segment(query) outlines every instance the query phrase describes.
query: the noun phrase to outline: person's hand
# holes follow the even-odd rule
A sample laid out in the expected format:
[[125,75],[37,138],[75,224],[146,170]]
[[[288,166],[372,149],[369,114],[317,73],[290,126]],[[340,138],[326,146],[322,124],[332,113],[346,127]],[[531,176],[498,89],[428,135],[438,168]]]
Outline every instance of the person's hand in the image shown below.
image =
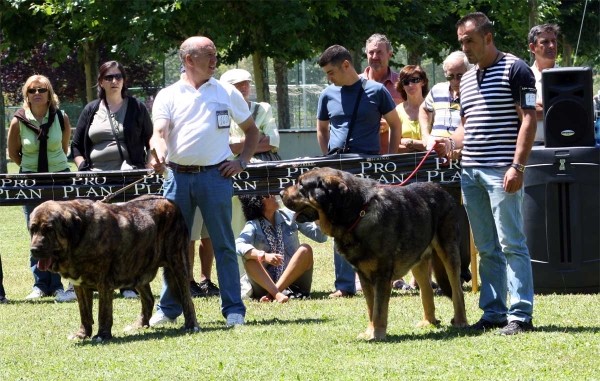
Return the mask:
[[460,159],[462,154],[462,148],[460,148],[458,149],[452,150],[449,157],[450,157],[451,160],[456,161]]
[[381,118],[380,123],[380,134],[381,134],[385,133],[389,131],[389,126],[387,122],[384,118]]
[[265,255],[264,262],[273,266],[279,266],[283,264],[283,256],[279,254],[267,253]]
[[165,158],[164,156],[160,156],[157,154],[155,149],[151,149],[152,159],[150,160],[150,164],[156,173],[163,173],[166,171]]
[[435,141],[434,150],[439,156],[443,158],[448,157],[452,151],[452,145],[450,139],[446,138],[438,138],[433,141]]
[[241,164],[239,160],[234,160],[230,161],[227,161],[221,164],[218,168],[220,172],[222,177],[228,177],[226,178],[232,177],[239,173],[243,171],[242,165]]
[[503,181],[503,188],[507,193],[512,194],[520,190],[523,185],[524,173],[521,172],[512,167],[510,167],[505,174]]

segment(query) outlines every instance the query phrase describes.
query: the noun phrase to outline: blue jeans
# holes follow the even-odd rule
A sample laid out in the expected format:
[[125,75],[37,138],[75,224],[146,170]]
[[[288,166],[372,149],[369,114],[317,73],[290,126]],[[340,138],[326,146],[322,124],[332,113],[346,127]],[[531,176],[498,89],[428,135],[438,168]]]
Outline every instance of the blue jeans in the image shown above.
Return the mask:
[[[52,294],[58,290],[62,290],[63,287],[60,274],[47,271],[38,270],[37,265],[38,259],[34,258],[31,254],[29,256],[30,266],[34,279],[33,289],[38,289],[48,295]],[[30,215],[39,204],[29,205],[23,205],[23,210],[28,231],[29,231],[29,219]]]
[[[479,269],[481,280],[481,286],[479,306],[484,312],[482,318],[488,321],[497,323],[506,320],[527,322],[532,319],[534,295],[531,262],[523,231],[522,204],[524,193],[523,189],[511,195],[503,190],[503,182],[504,176],[509,167],[463,167],[461,184],[463,197],[473,235],[475,245],[479,251],[480,261]],[[507,307],[507,292],[510,297],[510,306]]]
[[[211,168],[195,174],[185,173],[177,173],[169,169],[164,185],[164,196],[168,199],[173,201],[181,208],[189,232],[191,229],[196,208],[199,207],[213,244],[215,260],[220,290],[221,304],[221,312],[225,317],[232,313],[244,315],[246,309],[241,298],[240,276],[233,232],[231,227],[233,186],[232,179],[223,177],[217,168]],[[157,310],[170,318],[174,318],[182,314],[182,306],[173,299],[163,274],[163,285]]]
[[[38,259],[36,259],[30,254],[29,258],[30,262],[30,266],[34,279],[33,289],[38,289],[48,295],[52,295],[58,290],[63,290],[63,287],[60,274],[47,271],[42,271],[37,268]],[[30,215],[37,206],[41,204],[41,203],[23,205],[23,210],[25,217],[27,228],[29,232],[29,223]],[[21,167],[18,173],[31,173],[33,172],[23,171]],[[57,172],[70,172],[69,168]]]
[[335,281],[334,285],[336,290],[341,290],[352,294],[356,294],[355,275],[355,271],[348,261],[339,254],[335,248],[334,244],[334,259],[335,277]]

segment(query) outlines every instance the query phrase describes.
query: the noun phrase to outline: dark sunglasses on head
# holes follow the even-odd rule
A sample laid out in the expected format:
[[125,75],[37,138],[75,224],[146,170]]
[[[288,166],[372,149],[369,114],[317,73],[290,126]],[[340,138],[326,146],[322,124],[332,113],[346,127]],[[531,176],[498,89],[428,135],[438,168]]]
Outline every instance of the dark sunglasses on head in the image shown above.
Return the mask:
[[112,82],[115,78],[118,82],[119,81],[123,79],[123,75],[121,74],[117,74],[113,75],[108,75],[104,76],[103,80],[105,81]]
[[420,77],[411,77],[413,78],[405,79],[402,82],[402,83],[404,86],[408,86],[411,83],[415,84],[420,83],[423,79]]
[[29,88],[28,90],[27,88],[27,93],[31,94],[35,94],[37,92],[41,94],[45,93],[49,90],[46,88]]
[[451,81],[455,79],[456,78],[457,80],[461,80],[461,79],[463,75],[464,74],[457,74],[455,75],[450,75],[446,76],[446,79],[449,81]]

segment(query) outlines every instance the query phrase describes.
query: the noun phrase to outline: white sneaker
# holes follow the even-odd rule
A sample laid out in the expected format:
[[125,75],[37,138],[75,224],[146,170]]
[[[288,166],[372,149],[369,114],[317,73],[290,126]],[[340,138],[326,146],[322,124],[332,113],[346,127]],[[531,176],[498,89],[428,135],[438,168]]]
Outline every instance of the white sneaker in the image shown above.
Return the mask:
[[165,324],[170,323],[176,323],[177,318],[172,319],[168,317],[161,312],[157,312],[157,313],[153,315],[149,321],[149,326],[153,327],[156,326]]
[[245,323],[244,316],[240,314],[234,313],[227,315],[226,324],[226,326],[230,327],[243,325]]
[[74,290],[68,289],[66,291],[58,289],[54,294],[56,303],[57,302],[69,302],[77,300],[76,294],[75,294]]
[[40,299],[40,298],[48,296],[47,294],[46,294],[41,290],[37,288],[34,288],[32,292],[24,298],[27,300],[29,300]]
[[138,295],[132,290],[126,289],[128,290],[123,290],[122,293],[123,297],[127,299],[137,299],[138,297]]

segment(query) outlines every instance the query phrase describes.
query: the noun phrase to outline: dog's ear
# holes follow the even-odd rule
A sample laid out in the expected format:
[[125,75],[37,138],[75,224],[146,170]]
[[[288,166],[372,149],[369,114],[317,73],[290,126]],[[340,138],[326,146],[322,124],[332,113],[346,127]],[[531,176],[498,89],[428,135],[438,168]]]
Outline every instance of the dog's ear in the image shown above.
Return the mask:
[[60,241],[67,240],[65,241],[75,242],[79,241],[81,235],[82,221],[77,212],[77,211],[70,208],[65,208],[60,214],[57,218],[60,222],[60,232],[56,231],[57,237]]

